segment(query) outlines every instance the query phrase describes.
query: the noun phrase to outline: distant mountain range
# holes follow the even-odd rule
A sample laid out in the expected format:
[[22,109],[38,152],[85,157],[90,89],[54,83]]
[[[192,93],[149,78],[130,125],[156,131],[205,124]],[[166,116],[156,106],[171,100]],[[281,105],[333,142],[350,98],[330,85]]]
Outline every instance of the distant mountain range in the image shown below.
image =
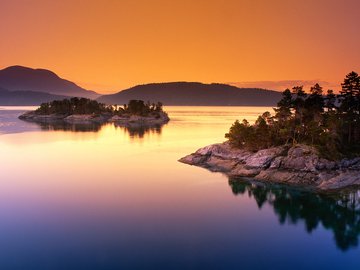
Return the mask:
[[155,102],[160,101],[166,105],[171,105],[224,106],[271,106],[276,104],[281,97],[281,93],[279,92],[255,88],[240,88],[225,84],[206,84],[195,82],[172,82],[168,83],[154,83],[136,86],[119,92],[115,94],[105,95],[98,98],[98,101],[109,104],[123,104],[132,99],[140,99],[146,101]]
[[48,102],[54,100],[61,100],[65,98],[67,98],[67,96],[55,95],[47,93],[42,92],[30,91],[11,91],[0,88],[0,105],[7,106],[21,106],[38,105],[44,102]]
[[[22,93],[29,92],[25,94],[30,102],[31,96],[34,95],[34,101],[41,96],[39,93],[46,93],[45,97],[51,97],[48,95],[74,96],[78,96],[90,98],[96,98],[101,96],[95,92],[84,89],[72,82],[61,78],[53,72],[45,69],[36,69],[20,66],[13,66],[0,70],[0,87],[11,92],[6,95],[11,96],[12,91],[21,91]],[[17,96],[21,93],[18,93],[14,96]]]
[[206,84],[195,82],[182,82],[154,83],[136,86],[119,92],[114,94],[100,96],[98,93],[82,88],[70,81],[61,78],[51,71],[43,69],[36,69],[20,66],[13,66],[0,70],[0,105],[38,105],[43,102],[75,96],[96,99],[100,102],[121,105],[127,103],[132,99],[140,99],[145,101],[156,102],[161,101],[164,105],[223,106],[273,106],[280,99],[281,93],[274,91],[255,88],[240,88],[225,84]]

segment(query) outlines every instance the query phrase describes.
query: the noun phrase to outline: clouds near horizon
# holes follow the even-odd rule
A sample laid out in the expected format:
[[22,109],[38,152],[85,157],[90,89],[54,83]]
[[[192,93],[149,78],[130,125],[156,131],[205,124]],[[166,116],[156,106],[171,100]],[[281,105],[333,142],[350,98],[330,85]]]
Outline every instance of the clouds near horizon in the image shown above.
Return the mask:
[[341,83],[330,82],[318,80],[281,80],[279,81],[262,81],[240,82],[229,82],[229,84],[242,88],[261,88],[271,90],[282,91],[286,89],[291,89],[295,86],[303,86],[305,91],[309,91],[311,87],[318,83],[322,87],[325,93],[329,89],[336,91],[334,92],[339,92],[341,88]]

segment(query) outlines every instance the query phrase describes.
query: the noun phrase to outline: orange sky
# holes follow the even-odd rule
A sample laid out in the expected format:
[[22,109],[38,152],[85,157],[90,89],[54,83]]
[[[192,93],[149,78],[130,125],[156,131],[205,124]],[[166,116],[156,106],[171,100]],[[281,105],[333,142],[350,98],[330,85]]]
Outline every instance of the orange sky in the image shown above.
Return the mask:
[[171,81],[234,82],[301,80],[318,80],[339,83],[350,70],[360,71],[360,37],[359,33],[360,19],[360,1],[354,0],[179,0],[0,0],[0,68],[17,64],[36,68],[40,67],[52,70],[62,77],[74,81],[84,87],[102,92],[114,92],[133,85],[142,83]]

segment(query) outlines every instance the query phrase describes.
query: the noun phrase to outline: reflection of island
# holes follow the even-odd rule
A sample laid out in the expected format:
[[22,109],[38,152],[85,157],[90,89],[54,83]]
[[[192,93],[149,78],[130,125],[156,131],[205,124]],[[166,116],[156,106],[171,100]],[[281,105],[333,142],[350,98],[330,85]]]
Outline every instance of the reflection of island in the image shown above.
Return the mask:
[[163,125],[122,125],[117,123],[113,123],[116,128],[120,128],[125,130],[126,134],[127,132],[131,138],[143,138],[145,134],[161,134],[162,129]]
[[48,131],[61,131],[82,132],[96,132],[100,131],[100,130],[104,124],[102,123],[95,122],[89,123],[83,124],[85,123],[70,123],[62,121],[52,121],[50,122],[33,122],[39,126],[40,126],[41,130]]
[[52,121],[48,122],[43,121],[39,122],[32,122],[41,128],[41,130],[46,131],[58,131],[81,132],[99,132],[104,126],[114,124],[115,128],[119,128],[123,130],[128,133],[130,137],[135,138],[143,138],[145,134],[161,134],[162,129],[163,125],[145,125],[127,124],[127,125],[120,123],[101,123],[97,122],[85,123],[71,123],[63,121]]
[[237,195],[246,195],[251,198],[254,198],[260,210],[264,204],[271,205],[281,224],[283,224],[288,221],[295,224],[300,221],[304,221],[308,233],[312,232],[321,223],[325,229],[333,231],[337,247],[344,251],[350,248],[358,246],[358,240],[360,232],[360,192],[357,191],[345,192],[341,194],[318,194],[283,186],[277,186],[254,182],[250,182],[240,179],[233,179],[229,178],[229,184],[234,194]]
[[115,128],[123,129],[126,133],[128,133],[131,138],[143,138],[147,134],[161,134],[162,129],[163,125],[151,125],[127,124],[112,122],[114,123],[104,123],[94,122],[84,123],[78,122],[80,123],[74,123],[62,121],[48,121],[50,122],[42,121],[37,122],[31,122],[40,127],[41,130],[46,131],[57,131],[80,132],[98,132],[105,126],[114,124]]

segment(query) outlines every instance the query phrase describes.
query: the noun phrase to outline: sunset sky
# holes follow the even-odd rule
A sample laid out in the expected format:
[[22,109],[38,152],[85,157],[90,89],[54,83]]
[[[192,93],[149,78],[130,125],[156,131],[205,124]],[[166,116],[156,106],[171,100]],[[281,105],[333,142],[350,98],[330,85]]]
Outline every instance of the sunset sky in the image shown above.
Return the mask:
[[317,80],[322,81],[330,87],[340,82],[347,73],[353,70],[360,72],[360,1],[354,0],[170,0],[0,0],[0,68],[16,65],[50,69],[62,77],[73,81],[86,88],[95,90],[102,93],[114,92],[138,84],[153,82],[181,81],[221,82],[238,84],[243,86],[249,84],[275,88],[287,81],[297,80],[312,81]]

